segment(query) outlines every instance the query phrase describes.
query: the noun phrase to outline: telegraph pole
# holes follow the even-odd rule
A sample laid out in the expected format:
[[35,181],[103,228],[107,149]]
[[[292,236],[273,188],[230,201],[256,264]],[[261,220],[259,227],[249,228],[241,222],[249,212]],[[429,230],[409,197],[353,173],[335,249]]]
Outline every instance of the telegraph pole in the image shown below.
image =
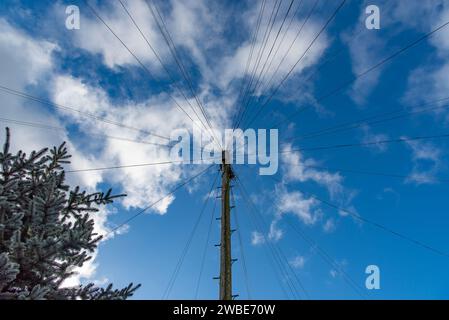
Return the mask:
[[221,232],[220,255],[220,283],[219,296],[220,300],[233,300],[232,289],[232,267],[231,244],[231,226],[230,209],[231,211],[230,202],[230,188],[231,180],[235,177],[230,164],[227,161],[229,155],[226,151],[222,151],[222,163],[221,167],[222,177],[222,190],[221,199],[222,203],[221,218]]

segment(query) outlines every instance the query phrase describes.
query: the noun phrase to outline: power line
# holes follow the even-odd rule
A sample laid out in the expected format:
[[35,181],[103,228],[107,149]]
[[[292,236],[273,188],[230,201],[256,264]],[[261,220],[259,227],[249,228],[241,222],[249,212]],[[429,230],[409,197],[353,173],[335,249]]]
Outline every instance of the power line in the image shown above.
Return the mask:
[[[323,204],[336,210],[347,214],[351,216],[355,219],[362,222],[367,223],[375,227],[393,235],[404,240],[408,242],[416,245],[444,257],[449,258],[449,254],[412,238],[387,227],[379,223],[372,220],[366,218],[357,213],[347,209],[341,207],[321,198],[302,189],[298,188],[299,191],[308,197],[316,200]],[[282,183],[281,181],[275,177],[269,176],[272,180]]]
[[427,250],[442,256],[449,258],[449,254],[440,250],[430,246],[422,242],[400,233],[389,228],[376,222],[363,217],[356,213],[344,208],[342,208],[325,200],[321,199],[316,196],[306,192],[302,190],[299,191],[303,193],[324,204],[341,212],[347,213],[353,217],[358,220],[372,225],[379,229],[380,229],[418,246],[419,246]]
[[204,174],[211,168],[215,165],[210,165],[210,166],[200,172],[192,177],[186,180],[173,189],[166,195],[154,202],[149,205],[121,223],[106,234],[106,236],[113,233],[121,228],[136,218],[141,215],[160,202],[166,198],[173,194],[180,189],[190,182],[194,180]]
[[320,0],[316,0],[314,4],[309,12],[307,16],[304,20],[289,47],[283,56],[274,72],[273,71],[272,75],[269,80],[268,80],[264,90],[262,91],[268,91],[271,85],[270,85],[275,76],[278,72],[282,64],[285,60],[288,55],[299,37],[308,21],[311,17],[318,5]]
[[[307,291],[304,287],[301,281],[293,269],[288,260],[279,247],[261,232],[263,236],[265,241],[268,245],[272,247],[273,255],[277,260],[281,269],[285,276],[287,281],[290,281],[291,285],[296,293],[298,294],[298,297],[300,297],[295,284],[292,279],[290,279],[291,275],[288,273],[290,272],[296,280],[302,290],[307,298],[310,299],[310,297]],[[257,221],[258,218],[261,222],[261,225],[266,227],[267,226],[266,222],[255,206],[254,202],[252,201],[241,180],[242,179],[238,179],[238,182],[243,191],[246,195],[246,199],[250,205],[253,209],[254,216]],[[259,230],[263,230],[260,227]]]
[[[309,165],[297,164],[293,163],[285,162],[286,165],[295,166],[312,169],[331,171],[357,174],[366,175],[385,177],[397,178],[404,179],[410,178],[411,176],[392,173],[377,172],[349,169],[334,168],[319,166]],[[449,183],[449,179],[432,179],[431,182],[436,182]],[[415,177],[414,180],[421,181],[430,181],[425,178]]]
[[[442,139],[449,138],[449,134],[437,134],[439,135],[422,136],[418,136],[407,138],[402,138],[382,140],[365,142],[361,143],[350,143],[333,145],[329,145],[313,147],[305,147],[295,148],[287,150],[279,151],[278,154],[286,154],[295,152],[312,151],[318,151],[336,149],[340,149],[356,147],[365,147],[378,145],[382,145],[392,143],[402,143],[412,141],[430,140],[437,139]],[[258,155],[255,153],[247,154],[247,156]]]
[[[206,173],[206,172],[215,165],[210,165],[209,167],[188,179],[183,182],[173,189],[167,194],[138,212],[115,227],[103,235],[103,237],[107,237],[107,236],[112,234],[120,229],[136,218],[144,213],[166,198],[173,194],[187,184],[192,181]],[[65,239],[59,238],[51,245],[55,245]],[[40,259],[40,260],[49,258],[54,253],[50,253]],[[33,267],[39,262],[35,262],[37,263],[31,264],[31,267]]]
[[[350,80],[344,83],[338,87],[327,93],[316,100],[316,103],[322,102],[324,100],[338,93],[342,90],[349,85],[353,83],[357,80],[365,76],[374,70],[380,67],[400,55],[404,52],[414,47],[437,32],[446,27],[449,23],[449,20],[439,26],[428,33],[422,36],[385,58],[366,70],[356,75]],[[274,125],[279,128],[279,125],[291,120],[295,116],[307,109],[311,106],[307,106],[302,108],[301,108],[288,116],[287,118],[280,122]],[[269,99],[263,106],[267,104],[271,99]]]
[[[254,53],[255,45],[258,35],[261,23],[262,18],[266,3],[266,0],[263,0],[260,7],[258,18],[256,23],[256,27],[253,33],[251,46],[246,65],[244,74],[243,75],[243,80],[240,89],[239,95],[237,97],[236,102],[238,103],[242,97],[245,88],[247,84],[245,83],[245,79],[248,77],[247,74],[252,63],[251,64],[253,53]],[[243,104],[239,104],[237,111],[234,115],[232,122],[234,130],[235,128],[236,121],[240,113],[240,111],[243,106]]]
[[[88,2],[88,0],[84,0],[84,1],[86,5],[92,12],[106,27],[122,45],[133,57],[142,68],[148,75],[152,80],[156,80],[156,79],[150,70],[145,65],[136,55],[124,42],[114,31],[107,23],[98,13]],[[182,111],[192,122],[195,126],[196,124],[195,122],[191,117],[178,102],[169,92],[166,92],[166,93],[170,99],[174,102],[178,109]]]
[[[4,118],[0,117],[0,121],[14,124],[18,125],[31,127],[35,128],[53,130],[66,132],[66,128],[47,125],[40,123],[30,122],[12,119]],[[116,140],[141,144],[152,145],[163,147],[171,147],[168,145],[166,145],[147,141],[130,139],[121,137],[117,137],[103,134],[90,133],[87,135]]]
[[[445,109],[449,107],[449,105],[437,105],[437,106],[426,108],[417,108],[412,111],[408,112],[402,112],[407,109],[402,108],[387,112],[378,114],[357,120],[348,122],[341,124],[329,127],[294,137],[290,137],[283,141],[289,141],[302,140],[312,138],[314,138],[325,135],[349,130],[359,128],[365,125],[375,125],[389,121],[395,120],[406,117],[419,114],[437,110],[441,109]],[[449,100],[449,96],[444,98],[440,99],[421,105],[421,107],[437,104],[441,102]],[[377,119],[384,116],[392,116],[384,119]]]
[[190,89],[192,94],[197,102],[199,108],[210,128],[213,129],[209,121],[208,117],[202,104],[195,92],[193,88],[193,83],[191,78],[189,74],[186,69],[186,68],[177,51],[177,49],[171,36],[169,32],[163,17],[156,3],[153,1],[154,8],[159,18],[161,23],[160,24],[150,4],[149,0],[145,0],[145,1],[151,12],[153,17],[157,24],[161,33],[166,41],[169,48],[171,43],[171,51]]
[[343,275],[344,279],[354,290],[357,294],[363,298],[365,297],[363,291],[357,284],[341,267],[331,256],[310,237],[307,236],[304,231],[301,231],[301,229],[297,228],[291,223],[287,219],[287,222],[293,230],[297,233],[310,245],[311,249],[314,248],[318,250],[317,252],[332,268],[336,268]]
[[[264,234],[262,233],[266,242],[269,246],[274,245],[274,254],[278,256],[279,261],[284,261],[287,266],[284,271],[287,276],[287,280],[289,280],[288,272],[290,272],[293,276],[307,298],[311,298],[310,297],[307,291],[296,273],[293,269],[288,260],[281,249],[274,244],[267,240]],[[249,196],[240,178],[236,176],[237,181],[242,190],[242,194],[246,194],[246,198],[249,202],[254,211],[256,217],[258,217],[262,223],[262,225],[267,225],[263,217],[259,212],[256,207],[254,203]],[[293,284],[294,287],[294,283]]]
[[[289,150],[279,151],[278,154],[286,154],[295,152],[308,151],[318,151],[336,149],[340,149],[356,147],[364,147],[378,145],[382,145],[392,143],[402,143],[412,141],[416,141],[437,139],[441,139],[448,138],[449,134],[438,134],[440,135],[422,136],[418,136],[407,138],[402,138],[372,141],[361,143],[351,143],[332,145],[313,147],[304,147],[291,149]],[[252,154],[247,154],[247,156],[258,155],[254,153]]]
[[433,139],[439,139],[448,138],[449,134],[438,134],[440,135],[422,136],[417,136],[409,138],[403,138],[383,140],[366,142],[362,143],[353,143],[324,146],[313,147],[305,148],[300,148],[288,150],[280,151],[280,154],[288,153],[300,151],[314,151],[334,149],[357,147],[361,146],[363,147],[367,146],[380,145],[392,143],[400,143],[412,141],[428,140]]
[[211,216],[207,235],[203,253],[201,261],[200,269],[199,273],[196,287],[195,292],[195,299],[198,299],[198,295],[201,282],[202,275],[203,273],[206,256],[208,247],[209,247],[210,237],[213,225],[213,223],[215,216],[216,205],[216,201],[214,201],[214,205],[213,207]]
[[[137,168],[150,166],[161,165],[174,164],[179,163],[177,164],[182,164],[186,161],[182,160],[178,160],[180,161],[169,161],[150,163],[135,164],[129,165],[122,165],[106,167],[92,168],[73,170],[66,171],[66,173],[75,173],[84,172],[101,171],[117,169],[130,168]],[[205,163],[206,160],[202,160],[198,162],[188,162],[184,164],[200,164]]]
[[[262,40],[262,45],[258,53],[257,61],[253,69],[253,71],[248,88],[247,87],[246,95],[242,102],[243,106],[241,114],[235,126],[235,127],[239,127],[240,123],[243,119],[245,115],[248,110],[249,104],[252,99],[259,80],[259,76],[257,76],[259,67],[261,60],[264,55],[269,40],[281,5],[283,0],[280,1],[276,0],[273,7],[271,15],[266,28],[264,36]],[[255,83],[254,89],[253,87],[253,83]],[[277,4],[277,9],[275,8]]]
[[126,125],[122,123],[110,120],[107,119],[88,112],[82,111],[78,109],[60,104],[56,103],[34,96],[28,94],[2,85],[0,85],[0,91],[5,93],[23,98],[43,104],[51,106],[55,108],[77,113],[84,117],[91,118],[97,121],[103,122],[107,124],[114,125],[123,128],[135,131],[169,141],[170,141],[170,138],[161,135],[155,134],[145,130]]
[[[111,230],[107,232],[104,236],[105,237],[112,234],[129,223],[130,222],[147,211],[166,198],[173,194],[187,184],[192,181],[204,174],[211,168],[215,165],[211,165],[197,174],[186,180],[180,184],[178,185],[167,194],[149,205],[135,214],[118,225]],[[64,239],[61,238],[57,240],[56,241],[53,245],[58,243]],[[46,258],[48,257],[43,257]]]
[[247,98],[247,97],[251,90],[252,85],[258,69],[260,64],[260,61],[265,51],[266,45],[272,30],[272,24],[273,18],[277,13],[276,6],[279,10],[280,3],[279,0],[276,0],[273,5],[262,39],[260,46],[258,50],[255,62],[250,73],[250,78],[245,89],[244,95],[242,101],[242,106]]
[[252,210],[250,203],[246,198],[246,196],[241,189],[240,193],[245,201],[250,214],[250,220],[256,230],[260,233],[264,240],[264,242],[268,244],[267,247],[264,247],[268,261],[270,262],[280,287],[286,297],[288,296],[282,277],[286,280],[288,288],[293,298],[300,297],[297,291],[295,292],[296,288],[290,283],[291,279],[283,273],[286,271],[282,268],[282,264],[279,260],[279,258],[274,252],[274,250],[271,245],[267,240],[268,240],[265,234],[261,228],[258,224]]
[[[182,61],[178,55],[176,47],[170,34],[164,21],[164,19],[159,10],[156,4],[154,2],[154,10],[149,1],[145,0],[145,2],[151,13],[161,33],[181,72],[199,108],[209,127],[212,139],[216,140],[219,145],[221,145],[221,143],[215,134],[208,116],[201,102],[195,92],[192,81]],[[159,18],[156,17],[156,13]]]
[[294,19],[298,14],[304,2],[304,0],[300,0],[298,6],[297,6],[295,11],[291,16],[289,23],[284,33],[282,38],[277,47],[276,50],[273,55],[267,68],[267,70],[261,80],[261,83],[263,83],[268,72],[270,70],[275,57],[276,57],[281,47],[284,42],[285,38],[287,35],[294,20]]
[[233,210],[234,214],[234,218],[236,225],[236,230],[239,243],[241,256],[243,273],[244,277],[247,294],[249,300],[251,300],[251,293],[249,281],[249,276],[247,268],[245,256],[243,243],[241,235],[240,228],[238,220],[238,215],[236,209],[236,203],[232,189],[231,190],[231,195],[233,202],[234,209]]
[[196,111],[191,104],[189,100],[184,93],[177,84],[168,68],[166,67],[161,58],[149,41],[137,23],[128,9],[127,9],[122,0],[119,0],[120,4],[140,34],[142,38],[143,38],[147,45],[156,57],[158,61],[161,65],[178,91],[182,95],[201,123],[206,131],[208,130],[202,121],[202,120],[198,115]]
[[363,291],[360,287],[352,278],[341,266],[338,262],[333,259],[330,254],[326,252],[323,248],[319,246],[317,242],[313,240],[310,236],[307,236],[304,231],[302,227],[297,227],[292,223],[287,218],[286,221],[289,226],[305,241],[309,244],[310,248],[318,253],[321,257],[331,268],[336,268],[343,277],[345,281],[354,291],[358,295],[364,300],[366,296]]
[[[272,55],[274,47],[275,47],[285,23],[292,8],[293,4],[295,0],[291,0],[287,10],[277,32],[273,42],[260,72],[258,77],[256,81],[256,84],[253,91],[256,93],[261,83],[262,78],[268,71],[267,64],[270,59],[270,57],[275,57],[275,55]],[[273,20],[273,26],[274,24],[275,20],[274,22]],[[284,34],[285,35],[286,31]]]
[[[344,1],[336,9],[320,31],[311,42],[309,46],[305,49],[302,55],[296,62],[290,70],[284,77],[279,85],[275,89],[271,95],[265,103],[259,109],[256,113],[252,120],[249,122],[248,126],[255,120],[262,110],[268,103],[276,93],[285,81],[293,71],[297,65],[307,53],[321,34],[327,27],[331,20],[333,20],[336,15],[341,8],[344,4],[346,0],[342,0]],[[269,81],[268,86],[274,76],[278,71],[283,62],[288,55],[294,44],[299,37],[305,25],[308,21],[315,10],[320,0],[316,0],[306,19],[305,19],[296,35],[289,48],[281,60],[276,70]],[[269,88],[267,85],[267,91]]]
[[[343,46],[337,50],[332,54],[327,57],[323,62],[319,63],[313,72],[306,78],[305,82],[308,82],[311,78],[317,74],[317,72],[330,62],[336,59],[341,54],[345,51],[345,46]],[[360,28],[356,33],[351,35],[347,42],[347,44],[348,44],[354,41],[368,29],[364,26],[364,25],[360,27]],[[381,9],[385,12],[389,11],[388,10],[394,3],[395,2],[391,1],[385,6]]]
[[[279,10],[281,3],[279,0],[276,0],[274,4],[271,12],[270,17],[265,30],[264,35],[262,39],[262,43],[259,49],[255,63],[252,70],[250,80],[248,84],[244,95],[242,101],[243,105],[242,112],[240,116],[235,127],[238,127],[242,117],[245,113],[245,107],[246,103],[245,100],[250,99],[250,95],[253,89],[251,89],[258,70],[259,68],[260,62],[263,56],[274,25],[275,20]],[[277,11],[276,9],[277,6]]]
[[[257,77],[254,88],[252,91],[257,95],[257,91],[261,84],[261,80],[266,68],[268,62],[273,52],[273,50],[276,44],[284,25],[287,18],[291,10],[293,4],[295,0],[291,0],[286,13],[279,28],[274,40],[270,49],[260,72],[258,76]],[[249,106],[252,102],[253,94],[249,96],[249,98],[244,111],[248,110]],[[277,10],[276,15],[276,17],[279,10],[281,4],[279,4],[278,10]],[[273,20],[272,28],[274,26],[275,20]],[[237,126],[238,127],[240,123],[238,123]],[[243,119],[244,115],[242,115]]]
[[190,247],[193,238],[206,208],[209,200],[218,178],[219,174],[218,172],[213,182],[205,200],[202,208],[199,214],[191,232],[184,248],[173,272],[162,298],[163,300],[168,298],[173,287],[175,283],[180,270],[182,266],[183,262]]
[[[340,48],[326,58],[322,62],[318,64],[314,70],[303,82],[306,83],[312,79],[321,70],[330,62],[334,60],[344,52],[346,48],[345,46],[341,46],[341,48]],[[364,26],[359,29],[357,33],[354,34],[348,39],[347,44],[348,44],[356,40],[363,32],[367,30],[365,26]],[[391,5],[392,5],[396,2],[392,1],[391,1],[385,6],[381,9],[385,12],[387,12]],[[270,115],[274,115],[274,110],[269,113],[266,113],[264,117],[262,118],[265,118]]]
[[335,10],[318,33],[311,42],[304,52],[285,76],[284,76],[279,84],[272,93],[267,100],[266,100],[255,114],[255,115],[250,121],[248,124],[249,127],[252,123],[257,117],[266,105],[268,104],[279,89],[292,73],[298,64],[304,57],[316,41],[328,26],[346,2],[346,0],[343,0]]

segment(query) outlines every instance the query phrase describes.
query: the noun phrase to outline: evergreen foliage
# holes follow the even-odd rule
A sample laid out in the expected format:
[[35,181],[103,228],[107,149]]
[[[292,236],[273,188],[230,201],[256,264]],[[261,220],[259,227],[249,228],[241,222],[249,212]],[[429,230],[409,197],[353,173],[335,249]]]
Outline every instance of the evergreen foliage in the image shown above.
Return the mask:
[[74,274],[74,269],[81,266],[90,259],[101,238],[94,230],[94,221],[91,217],[98,211],[98,207],[112,203],[114,199],[125,195],[112,195],[110,190],[105,193],[100,192],[89,194],[78,187],[72,188],[65,184],[65,173],[62,165],[69,163],[70,156],[64,142],[59,148],[45,149],[27,155],[21,151],[14,155],[10,153],[10,131],[6,128],[6,141],[0,155],[0,299],[84,299],[88,300],[107,299],[125,299],[131,296],[140,285],[135,286],[131,284],[123,289],[113,289],[112,285],[102,288],[90,284],[69,288],[61,286],[64,281]]

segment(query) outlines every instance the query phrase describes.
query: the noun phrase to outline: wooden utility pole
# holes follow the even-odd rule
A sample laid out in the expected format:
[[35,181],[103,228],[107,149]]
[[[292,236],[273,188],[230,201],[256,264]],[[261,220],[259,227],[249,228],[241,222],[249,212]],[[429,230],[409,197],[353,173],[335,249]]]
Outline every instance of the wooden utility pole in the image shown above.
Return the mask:
[[220,300],[232,300],[233,297],[232,292],[232,267],[231,244],[231,237],[230,190],[231,180],[235,177],[230,164],[226,160],[228,155],[225,150],[222,153],[222,163],[221,167],[222,175],[222,191],[221,198],[222,202],[221,219],[221,232],[220,255],[220,283],[219,296]]

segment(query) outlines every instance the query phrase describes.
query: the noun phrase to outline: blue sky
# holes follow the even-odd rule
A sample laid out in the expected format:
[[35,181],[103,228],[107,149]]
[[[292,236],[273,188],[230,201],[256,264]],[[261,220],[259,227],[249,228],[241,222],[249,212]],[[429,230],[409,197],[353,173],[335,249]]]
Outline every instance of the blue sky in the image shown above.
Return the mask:
[[[448,133],[449,113],[441,102],[432,110],[378,123],[362,123],[354,128],[289,142],[287,138],[307,135],[326,128],[397,110],[416,112],[449,95],[449,26],[326,99],[321,98],[400,49],[449,20],[449,3],[445,1],[352,1],[346,3],[313,45],[251,127],[279,129],[280,167],[275,177],[260,176],[256,166],[235,165],[235,170],[265,222],[261,231],[254,227],[248,205],[236,181],[234,191],[251,297],[261,299],[286,299],[282,289],[292,278],[291,271],[277,278],[269,248],[280,248],[285,256],[283,267],[296,273],[309,297],[315,299],[360,299],[345,277],[351,277],[368,299],[449,299],[448,258],[365,223],[316,199],[321,199],[444,252],[449,252],[447,193],[448,176],[446,139],[434,139],[310,151],[293,151],[298,149],[444,134]],[[133,127],[167,136],[175,129],[192,127],[190,120],[174,103],[172,97],[194,117],[180,91],[185,93],[190,103],[195,101],[144,1],[123,1],[173,76],[167,75],[118,2],[94,1],[89,2],[153,75],[154,80],[81,1],[27,1],[11,0],[0,3],[0,85]],[[123,286],[131,281],[143,284],[134,297],[140,299],[161,299],[217,173],[216,167],[116,231],[110,232],[134,214],[167,194],[180,183],[203,170],[205,166],[172,164],[167,165],[84,172],[68,175],[69,182],[90,190],[113,188],[117,192],[127,192],[127,198],[100,212],[96,219],[98,232],[107,235],[92,260],[67,285],[92,281]],[[237,96],[245,78],[244,70],[262,1],[171,0],[157,3],[180,56],[192,80],[192,89],[204,105],[214,128],[228,129],[238,106]],[[9,95],[2,91],[0,95],[0,118],[56,126],[63,129],[53,130],[3,122],[11,127],[14,147],[30,150],[66,141],[74,157],[69,169],[76,170],[157,162],[167,160],[167,149],[115,139],[111,137],[162,143],[160,139],[135,130],[102,123],[74,112]],[[313,40],[340,2],[320,0],[313,11],[315,0],[295,0],[286,23],[293,21],[266,77],[273,77],[273,83],[256,92],[248,113],[253,115]],[[169,296],[175,299],[194,299],[215,197],[211,197]],[[219,222],[213,220],[198,297],[206,299],[217,299],[219,263]],[[233,251],[239,260],[234,265],[234,292],[242,298],[248,298],[237,235],[233,236]],[[380,290],[365,290],[365,267],[376,264],[381,270]],[[68,30],[65,26],[67,5],[79,5],[81,16],[81,30]],[[371,4],[380,6],[381,30],[367,30],[365,8]],[[323,260],[316,249],[296,234],[289,224],[299,227],[331,257],[331,264]],[[310,11],[312,13],[277,73],[272,74]],[[266,28],[275,1],[267,0],[260,30]],[[278,29],[291,1],[283,0],[273,29]],[[256,52],[263,43],[261,31],[255,43]],[[301,108],[308,108],[294,117],[288,116]],[[291,15],[300,3],[297,16]],[[268,42],[276,38],[273,30]]]

